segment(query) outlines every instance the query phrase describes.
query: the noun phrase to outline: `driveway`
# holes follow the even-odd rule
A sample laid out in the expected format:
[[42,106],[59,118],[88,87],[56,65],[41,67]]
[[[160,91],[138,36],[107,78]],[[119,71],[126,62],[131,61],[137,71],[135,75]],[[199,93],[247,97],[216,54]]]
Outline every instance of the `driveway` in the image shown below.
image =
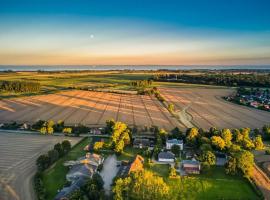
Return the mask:
[[103,179],[104,183],[104,188],[106,192],[106,194],[110,194],[111,188],[111,186],[113,179],[116,175],[119,169],[117,166],[117,159],[115,155],[110,155],[110,156],[106,158],[103,164],[103,168],[100,175]]

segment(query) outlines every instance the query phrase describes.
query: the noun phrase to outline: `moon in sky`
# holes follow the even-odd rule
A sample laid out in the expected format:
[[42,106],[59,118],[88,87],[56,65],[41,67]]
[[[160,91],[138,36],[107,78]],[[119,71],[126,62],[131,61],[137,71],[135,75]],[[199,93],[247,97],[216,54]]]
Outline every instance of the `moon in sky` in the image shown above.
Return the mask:
[[91,33],[90,38],[93,39],[94,37],[93,33],[92,35]]

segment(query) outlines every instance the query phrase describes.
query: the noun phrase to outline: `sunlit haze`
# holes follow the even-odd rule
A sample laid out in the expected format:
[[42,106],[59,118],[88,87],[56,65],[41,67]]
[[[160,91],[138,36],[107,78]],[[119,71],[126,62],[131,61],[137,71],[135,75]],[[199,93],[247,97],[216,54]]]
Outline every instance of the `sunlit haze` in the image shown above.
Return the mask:
[[141,1],[85,1],[47,1],[1,1],[0,12],[0,65],[33,65],[37,64],[54,65],[114,65],[123,64],[145,65],[149,64],[170,65],[218,64],[225,65],[241,64],[245,65],[254,64],[262,65],[270,63],[270,13],[267,9],[270,5],[268,1],[208,1],[149,1],[145,3]]

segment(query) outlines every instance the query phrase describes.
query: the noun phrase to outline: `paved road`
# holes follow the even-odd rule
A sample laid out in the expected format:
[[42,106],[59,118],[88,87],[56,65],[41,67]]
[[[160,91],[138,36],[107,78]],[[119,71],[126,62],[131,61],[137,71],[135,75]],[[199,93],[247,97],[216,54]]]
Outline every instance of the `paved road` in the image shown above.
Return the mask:
[[[0,133],[0,200],[30,200],[34,199],[34,195],[31,181],[34,174],[36,170],[35,161],[37,157],[41,154],[46,152],[54,146],[58,142],[60,142],[67,138],[60,136],[51,136],[33,135],[13,133],[4,133],[2,130]],[[73,145],[78,142],[82,138],[72,138],[68,137],[72,144]]]

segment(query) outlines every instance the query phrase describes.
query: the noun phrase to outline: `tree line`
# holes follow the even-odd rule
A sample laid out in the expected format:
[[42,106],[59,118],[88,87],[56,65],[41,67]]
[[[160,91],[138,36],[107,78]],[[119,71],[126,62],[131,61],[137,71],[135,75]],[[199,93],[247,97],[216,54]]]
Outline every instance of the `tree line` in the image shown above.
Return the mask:
[[50,167],[53,164],[60,158],[67,154],[71,149],[71,144],[68,140],[64,140],[62,143],[58,143],[54,145],[54,148],[46,153],[39,156],[36,161],[36,165],[38,170],[34,177],[34,187],[37,197],[38,200],[43,200],[47,199],[46,196],[45,190],[42,177],[44,171]]
[[41,86],[39,82],[20,81],[1,81],[0,84],[0,89],[5,91],[21,93],[19,92],[36,92],[40,91]]
[[166,74],[156,75],[154,76],[154,80],[161,81],[168,81],[197,84],[215,85],[230,86],[238,86],[259,87],[270,87],[270,73],[268,74],[242,74],[240,73],[238,74],[220,73],[218,74],[203,74],[197,75],[177,74]]

